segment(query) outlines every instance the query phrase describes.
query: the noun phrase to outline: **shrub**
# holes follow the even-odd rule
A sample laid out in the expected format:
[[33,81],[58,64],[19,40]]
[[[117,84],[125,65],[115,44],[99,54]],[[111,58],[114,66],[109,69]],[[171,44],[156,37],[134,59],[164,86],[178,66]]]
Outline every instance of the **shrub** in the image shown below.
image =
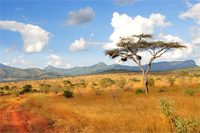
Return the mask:
[[134,77],[135,78],[130,78],[129,81],[136,82],[140,82],[140,79],[138,79]]
[[8,91],[9,90],[9,86],[7,85],[5,85],[4,88],[4,90]]
[[[170,101],[166,102],[165,99],[162,98],[158,101],[160,101],[160,105],[159,108],[161,108],[162,112],[167,118],[169,122],[169,124],[175,125],[173,126],[170,125],[171,128],[174,127],[175,127],[175,131],[179,133],[194,132],[198,130],[197,128],[199,123],[199,121],[196,117],[196,119],[192,119],[190,116],[187,120],[186,118],[181,118],[177,116],[175,116],[174,111],[175,113],[175,109],[170,106],[175,103],[174,101]],[[172,130],[174,129],[170,129]]]
[[116,87],[122,88],[123,89],[125,87],[126,81],[124,78],[122,78],[118,80],[117,79],[115,83]]
[[171,87],[172,86],[175,84],[175,78],[177,77],[171,78],[173,77],[167,77],[167,80]]
[[26,85],[22,87],[25,93],[26,92],[30,92],[32,88],[32,86],[27,84]]
[[115,82],[110,78],[104,78],[99,81],[99,86],[102,88],[111,87]]
[[164,89],[160,89],[159,92],[165,92],[165,90]]
[[190,88],[186,88],[184,91],[184,94],[192,96],[194,96],[195,92],[194,89]]
[[67,98],[73,98],[74,97],[74,93],[72,91],[66,90],[65,92],[64,90],[63,96]]
[[145,91],[141,89],[137,89],[135,93],[138,94],[144,94],[145,92]]
[[149,77],[148,80],[148,85],[151,86],[155,86],[155,82],[153,78]]

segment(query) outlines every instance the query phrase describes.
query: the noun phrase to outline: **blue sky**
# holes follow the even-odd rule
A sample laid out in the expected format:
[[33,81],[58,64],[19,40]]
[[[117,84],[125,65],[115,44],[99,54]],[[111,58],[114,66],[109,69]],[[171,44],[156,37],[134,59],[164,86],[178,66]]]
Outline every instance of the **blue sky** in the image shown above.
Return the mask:
[[[89,66],[100,62],[104,62],[107,64],[113,64],[119,61],[117,60],[112,60],[103,54],[105,50],[115,48],[115,44],[119,41],[119,36],[130,36],[134,34],[148,33],[153,35],[155,40],[172,41],[177,41],[187,46],[187,49],[182,50],[171,51],[167,53],[161,58],[155,61],[173,61],[194,59],[199,66],[200,64],[200,2],[196,0],[185,1],[183,0],[165,0],[161,1],[141,0],[88,0],[79,0],[39,1],[30,1],[2,0],[1,5],[0,28],[1,32],[0,45],[0,63],[21,68],[36,67],[43,68],[48,65],[50,65],[61,68],[69,68],[79,66]],[[148,53],[140,53],[143,57],[143,64],[148,63],[149,58]],[[124,63],[124,65],[137,65],[130,61]]]

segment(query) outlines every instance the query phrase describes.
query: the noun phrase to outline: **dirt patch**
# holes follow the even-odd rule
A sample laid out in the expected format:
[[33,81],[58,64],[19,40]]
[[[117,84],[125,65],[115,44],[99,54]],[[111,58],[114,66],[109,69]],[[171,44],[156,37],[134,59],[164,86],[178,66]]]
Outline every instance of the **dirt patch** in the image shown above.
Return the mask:
[[25,99],[21,99],[20,101],[10,104],[0,110],[0,133],[2,132],[3,133],[9,132],[16,133],[14,132],[21,133],[40,132],[62,132],[61,129],[57,129],[51,128],[50,129],[48,121],[41,117],[26,110],[25,110],[24,106],[23,108],[20,108],[20,103]]

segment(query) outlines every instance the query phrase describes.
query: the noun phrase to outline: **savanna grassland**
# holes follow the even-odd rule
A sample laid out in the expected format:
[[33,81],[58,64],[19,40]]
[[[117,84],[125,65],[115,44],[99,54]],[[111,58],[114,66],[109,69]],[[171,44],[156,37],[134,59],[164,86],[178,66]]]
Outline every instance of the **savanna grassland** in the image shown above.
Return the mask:
[[[4,128],[3,131],[6,132],[13,131],[8,128],[12,123],[9,119],[13,115],[9,115],[10,111],[15,108],[15,104],[11,104],[18,100],[19,105],[17,111],[22,113],[26,122],[24,131],[37,132],[200,132],[200,79],[198,71],[190,72],[176,70],[178,71],[164,72],[160,72],[150,73],[149,77],[149,95],[145,95],[143,89],[143,83],[141,74],[137,72],[128,73],[102,74],[98,74],[82,76],[61,78],[55,79],[28,81],[1,83],[0,86],[3,88],[4,94],[9,92],[11,94],[1,96],[1,110],[7,107],[3,114],[1,114],[4,121],[2,124]],[[28,84],[32,89],[28,92],[24,91]],[[10,88],[6,90],[3,87],[7,85]],[[40,122],[36,121],[40,118]]]

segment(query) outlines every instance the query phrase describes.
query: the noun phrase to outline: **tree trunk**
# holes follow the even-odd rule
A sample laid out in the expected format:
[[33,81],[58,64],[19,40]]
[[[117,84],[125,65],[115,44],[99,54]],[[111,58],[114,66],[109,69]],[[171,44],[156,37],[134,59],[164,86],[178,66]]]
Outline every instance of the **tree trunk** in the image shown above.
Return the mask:
[[144,80],[144,85],[146,93],[147,94],[149,94],[148,87],[148,81],[147,74],[143,74],[144,78],[143,76]]

